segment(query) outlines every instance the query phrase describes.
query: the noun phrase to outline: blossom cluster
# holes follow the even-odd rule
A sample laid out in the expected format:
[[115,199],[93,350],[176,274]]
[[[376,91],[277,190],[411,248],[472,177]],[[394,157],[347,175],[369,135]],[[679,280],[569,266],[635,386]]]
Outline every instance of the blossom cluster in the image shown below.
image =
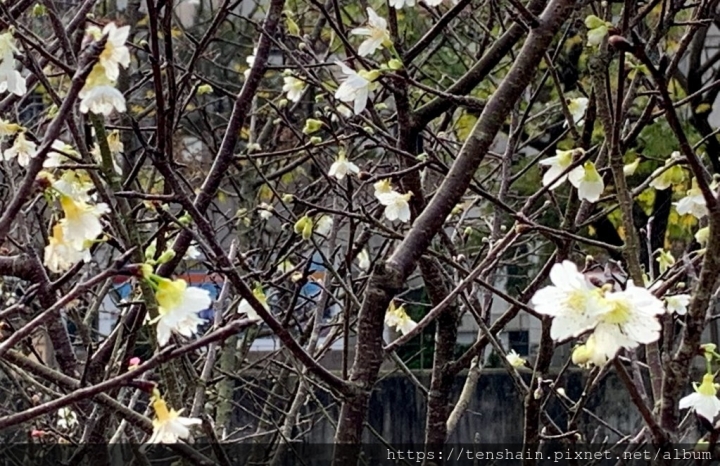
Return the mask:
[[[109,206],[104,203],[95,203],[95,196],[90,193],[94,186],[83,173],[67,169],[57,180],[50,173],[43,176],[51,182],[49,194],[57,198],[64,216],[54,225],[46,247],[44,251],[44,263],[50,271],[57,273],[64,272],[80,262],[87,262],[91,260],[90,248],[103,232],[101,217],[110,211]],[[62,147],[66,151],[72,151],[72,148],[66,148],[64,143],[57,140],[53,147]],[[55,161],[55,157],[47,159],[51,162]]]
[[87,34],[95,40],[100,40],[103,36],[107,37],[104,48],[100,55],[98,63],[92,69],[79,95],[80,99],[80,112],[85,113],[91,112],[108,116],[114,111],[126,112],[126,102],[124,96],[115,86],[120,74],[120,67],[127,68],[130,63],[130,55],[129,50],[125,44],[129,35],[130,29],[129,25],[118,28],[114,23],[108,23],[102,30],[94,26],[88,27]]
[[573,361],[577,364],[585,366],[590,365],[602,366],[615,357],[621,349],[634,349],[640,345],[657,341],[660,335],[661,326],[657,316],[666,312],[663,302],[644,287],[636,285],[629,279],[624,288],[619,290],[609,284],[599,288],[593,284],[569,261],[564,261],[553,266],[550,273],[552,284],[537,291],[531,301],[536,311],[541,314],[553,317],[551,328],[551,338],[556,341],[566,340],[590,333],[584,345],[578,346],[573,353]]

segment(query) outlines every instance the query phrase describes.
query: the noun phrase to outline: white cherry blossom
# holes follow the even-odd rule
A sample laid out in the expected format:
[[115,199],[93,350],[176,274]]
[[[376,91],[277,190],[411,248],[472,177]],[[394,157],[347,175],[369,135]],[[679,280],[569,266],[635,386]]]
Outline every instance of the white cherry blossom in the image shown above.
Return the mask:
[[3,159],[7,161],[17,157],[18,165],[25,167],[29,165],[30,159],[35,157],[37,153],[37,146],[34,142],[27,140],[24,133],[21,133],[16,136],[12,146],[3,152]]
[[[540,165],[549,167],[543,176],[543,185],[551,187],[548,189],[554,190],[567,180],[568,176],[568,172],[561,176],[573,163],[573,157],[576,153],[581,156],[585,153],[582,149],[573,149],[568,151],[556,150],[556,155],[540,161]],[[576,167],[572,172],[577,172],[583,169],[580,167]]]
[[552,316],[551,338],[556,341],[578,336],[591,329],[597,324],[598,315],[608,311],[608,307],[602,300],[601,290],[592,285],[578,270],[574,263],[567,260],[553,265],[550,273],[551,285],[538,290],[533,297],[531,302],[536,311],[541,314]]
[[705,374],[702,383],[698,385],[697,382],[693,384],[695,392],[683,398],[679,401],[679,409],[691,409],[695,411],[697,415],[701,416],[712,423],[720,411],[720,399],[717,398],[717,391],[715,387],[713,374]]
[[329,170],[328,175],[337,179],[340,180],[344,179],[346,175],[353,174],[358,174],[360,170],[358,166],[352,162],[347,159],[344,151],[340,151],[336,160],[334,161]]
[[157,324],[157,338],[159,347],[167,345],[173,332],[189,338],[197,332],[197,327],[206,321],[197,314],[210,307],[212,300],[208,291],[198,287],[188,287],[186,281],[179,279],[175,280],[161,279],[157,285],[156,296],[159,308],[159,316],[151,322]]
[[168,444],[177,443],[179,439],[188,439],[190,435],[189,427],[196,425],[200,425],[202,421],[196,418],[189,418],[180,416],[183,410],[177,411],[173,409],[168,409],[167,403],[159,396],[155,396],[152,401],[152,405],[155,412],[155,417],[153,420],[153,433],[147,442],[151,444],[163,443]]
[[598,172],[593,162],[588,161],[582,166],[571,171],[568,176],[569,180],[573,186],[577,188],[579,199],[591,202],[597,202],[604,191],[605,186],[602,178]]
[[338,61],[335,65],[339,66],[346,77],[337,90],[334,97],[343,102],[353,102],[353,110],[355,114],[359,114],[366,108],[368,99],[371,91],[374,87],[374,82],[379,76],[379,72],[375,70],[369,71],[362,70],[358,73],[343,63]]
[[364,57],[372,54],[378,49],[383,47],[384,45],[391,44],[390,34],[387,28],[387,21],[381,17],[371,8],[367,6],[368,22],[367,27],[355,28],[349,34],[367,37],[361,44],[358,49],[358,54]]
[[657,341],[660,335],[661,326],[656,316],[666,313],[663,303],[644,287],[635,286],[633,282],[629,279],[624,290],[605,294],[604,300],[609,306],[607,310],[599,316],[598,323],[593,332],[597,353],[610,360],[614,357],[621,348],[632,349],[637,347],[641,344],[647,344]]
[[287,99],[293,102],[299,102],[302,96],[306,86],[304,81],[294,76],[285,76],[282,91],[286,93]]
[[413,194],[412,192],[402,194],[396,191],[390,191],[392,192],[381,194],[378,198],[380,203],[385,206],[384,216],[391,221],[399,220],[404,223],[409,221],[411,216],[409,201]]

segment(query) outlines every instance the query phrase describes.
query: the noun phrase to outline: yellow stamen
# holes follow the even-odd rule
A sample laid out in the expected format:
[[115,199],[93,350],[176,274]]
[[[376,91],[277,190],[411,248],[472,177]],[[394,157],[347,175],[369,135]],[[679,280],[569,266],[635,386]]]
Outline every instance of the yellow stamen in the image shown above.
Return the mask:
[[155,412],[157,420],[161,422],[165,422],[171,419],[171,415],[166,403],[162,398],[156,398],[153,402],[153,408]]
[[612,310],[603,316],[603,320],[608,323],[613,324],[622,324],[627,323],[631,315],[631,310],[627,302],[621,301],[613,301],[612,304]]

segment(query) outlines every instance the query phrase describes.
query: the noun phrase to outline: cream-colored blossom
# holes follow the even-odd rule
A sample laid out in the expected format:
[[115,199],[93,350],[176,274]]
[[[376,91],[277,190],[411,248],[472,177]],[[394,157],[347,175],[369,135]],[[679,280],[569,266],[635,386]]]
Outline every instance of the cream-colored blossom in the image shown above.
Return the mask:
[[[575,125],[581,126],[585,123],[583,120],[588,106],[589,100],[583,96],[579,98],[571,99],[568,102],[568,109],[572,117]],[[567,120],[565,124],[566,128],[568,125]]]
[[391,300],[390,306],[385,315],[385,324],[388,326],[405,335],[414,329],[418,325],[407,314],[403,306],[397,307],[397,309]]
[[44,250],[44,256],[43,263],[52,273],[62,273],[70,269],[78,263],[82,261],[88,263],[91,259],[90,251],[81,245],[79,249],[76,242],[75,244],[66,241],[63,230],[62,225],[56,224],[53,228],[53,233],[48,239],[48,244]]
[[284,76],[284,84],[282,89],[286,94],[287,99],[293,102],[299,102],[301,98],[306,87],[305,82],[298,78],[294,76]]
[[506,358],[509,364],[513,367],[517,368],[524,367],[527,361],[518,354],[515,350],[511,350],[511,351],[507,353]]
[[357,72],[338,60],[335,65],[339,66],[346,77],[337,90],[334,97],[343,102],[353,102],[353,110],[355,114],[360,114],[366,107],[371,92],[376,86],[375,82],[381,74],[376,70],[366,71],[364,70]]
[[119,67],[127,68],[130,64],[130,53],[128,47],[125,45],[129,36],[130,30],[130,26],[123,26],[118,28],[114,23],[110,22],[102,29],[102,36],[107,36],[107,40],[104,48],[99,57],[99,62],[104,68],[107,78],[113,81],[117,80],[119,76]]
[[[262,320],[256,311],[252,306],[246,299],[242,299],[238,307],[238,313],[245,314],[247,318],[253,321],[258,321]],[[261,286],[257,285],[253,290],[253,295],[256,299],[266,310],[270,309],[265,293]]]
[[21,133],[16,136],[12,146],[3,152],[3,159],[7,161],[17,157],[18,165],[25,167],[29,165],[30,159],[35,157],[37,153],[37,146],[34,142],[27,140],[24,133]]
[[368,271],[370,267],[370,260],[369,255],[367,251],[367,249],[364,249],[359,252],[357,257],[358,265],[363,271]]
[[409,203],[413,193],[409,192],[402,194],[396,191],[392,191],[388,193],[381,194],[378,199],[381,204],[385,206],[384,216],[391,221],[399,220],[404,223],[409,221],[411,217],[411,213]]
[[392,44],[387,26],[387,21],[376,13],[371,7],[367,7],[368,23],[366,27],[356,28],[349,33],[352,35],[358,35],[368,37],[361,44],[358,50],[358,54],[364,57],[372,54],[378,49]]
[[679,294],[675,295],[665,296],[665,305],[668,313],[675,313],[679,315],[684,315],[687,313],[687,309],[691,301],[691,296],[687,294]]
[[185,337],[190,337],[196,333],[198,327],[206,321],[198,313],[209,308],[212,302],[208,291],[198,287],[188,287],[186,282],[181,279],[172,280],[160,278],[155,295],[158,305],[159,316],[152,321],[157,324],[157,338],[159,347],[165,346],[169,341],[172,333],[176,333]]
[[177,443],[179,439],[188,439],[190,435],[189,427],[196,425],[200,425],[202,421],[196,418],[189,418],[180,416],[183,410],[177,411],[173,409],[169,409],[166,402],[156,394],[153,398],[152,404],[155,414],[153,421],[153,433],[147,442],[151,444],[161,443],[168,444]]
[[103,233],[103,227],[99,217],[110,211],[109,207],[103,203],[93,205],[81,200],[73,199],[61,193],[60,198],[61,205],[65,215],[60,222],[63,229],[63,233],[66,240],[80,249],[84,247],[86,241],[91,241],[95,239]]
[[704,375],[703,380],[701,384],[693,383],[694,393],[686,396],[679,401],[679,409],[692,409],[699,416],[701,416],[712,423],[720,412],[720,399],[717,398],[717,390],[715,386],[713,374],[708,373]]
[[[573,149],[568,151],[556,150],[556,155],[540,161],[538,165],[549,167],[543,176],[543,186],[550,186],[549,189],[554,190],[567,180],[569,173],[564,173],[572,164],[574,155],[582,156],[585,150],[579,149]],[[572,172],[582,172],[582,167],[576,167]]]
[[105,116],[110,116],[115,110],[119,113],[125,113],[127,109],[125,99],[123,95],[119,90],[112,86],[107,85],[93,87],[80,93],[80,111],[83,113],[91,112],[97,114],[101,114]]
[[337,179],[340,180],[344,179],[346,175],[353,174],[358,174],[360,170],[358,166],[346,158],[345,152],[341,150],[338,155],[336,160],[334,161],[329,170],[328,175]]
[[570,172],[568,178],[572,185],[577,188],[579,199],[591,202],[597,202],[604,191],[604,183],[593,162],[587,160],[583,166]]
[[567,260],[552,266],[550,277],[552,284],[537,291],[530,301],[538,313],[553,317],[551,328],[551,338],[556,341],[578,336],[591,329],[597,324],[599,315],[608,311],[608,305],[603,301],[601,290],[590,283],[583,274],[579,272],[575,264]]

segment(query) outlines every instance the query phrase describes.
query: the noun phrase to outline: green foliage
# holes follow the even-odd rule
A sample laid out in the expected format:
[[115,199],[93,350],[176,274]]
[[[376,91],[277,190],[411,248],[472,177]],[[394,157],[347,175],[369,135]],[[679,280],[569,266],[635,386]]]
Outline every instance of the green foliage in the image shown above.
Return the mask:
[[641,142],[642,148],[641,152],[647,156],[665,159],[674,151],[679,150],[679,144],[668,124],[665,120],[659,120],[654,123],[645,127],[641,132],[639,138]]

